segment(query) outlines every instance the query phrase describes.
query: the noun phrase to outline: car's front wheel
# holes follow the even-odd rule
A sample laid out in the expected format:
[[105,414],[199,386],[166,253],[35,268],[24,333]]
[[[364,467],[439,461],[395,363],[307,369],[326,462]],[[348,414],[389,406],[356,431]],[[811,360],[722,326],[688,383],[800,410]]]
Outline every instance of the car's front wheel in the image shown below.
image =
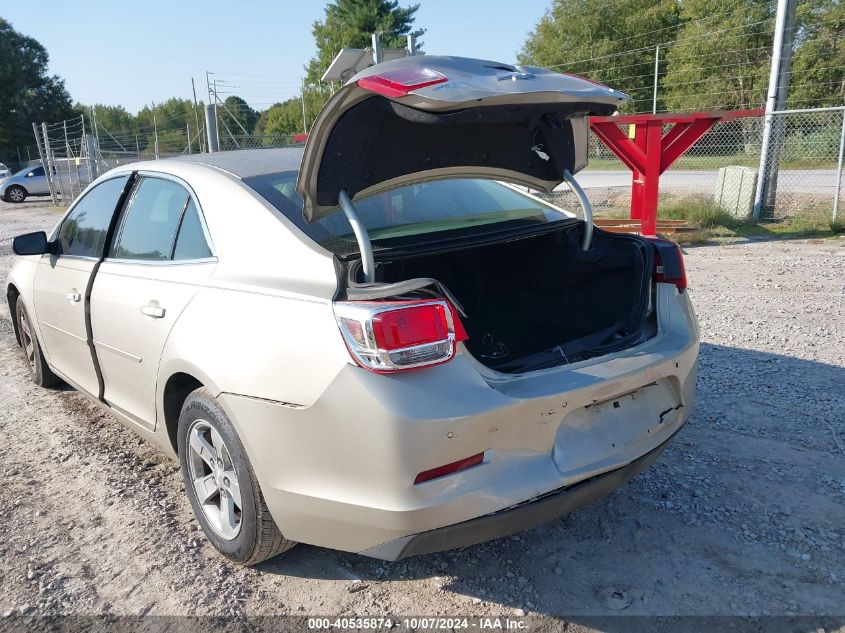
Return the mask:
[[195,515],[210,542],[227,558],[248,565],[256,564],[292,548],[296,542],[287,540],[281,533],[271,517],[253,470],[234,428],[220,405],[207,388],[200,388],[190,394],[183,405],[178,424],[177,444],[185,487]]
[[18,185],[12,185],[6,190],[5,195],[5,199],[10,202],[17,203],[22,203],[26,199],[27,195],[27,191],[22,187]]
[[49,388],[58,385],[61,381],[50,368],[43,354],[36,334],[32,326],[27,312],[22,302],[18,300],[15,306],[15,310],[18,327],[19,341],[24,352],[29,366],[30,376],[33,382],[42,387]]

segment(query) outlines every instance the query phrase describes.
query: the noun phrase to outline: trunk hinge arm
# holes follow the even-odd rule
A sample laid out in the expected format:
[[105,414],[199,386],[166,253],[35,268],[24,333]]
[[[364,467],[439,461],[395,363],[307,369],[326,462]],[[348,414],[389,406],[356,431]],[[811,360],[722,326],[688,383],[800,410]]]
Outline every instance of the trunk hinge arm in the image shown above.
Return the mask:
[[344,190],[339,190],[338,199],[341,208],[351,225],[358,245],[361,256],[364,278],[365,283],[372,283],[375,279],[375,267],[372,246],[366,227],[362,223],[352,202]]
[[582,243],[582,250],[587,251],[591,248],[593,229],[593,209],[584,191],[569,170],[565,169],[563,173],[563,178],[578,199],[584,213],[585,231]]

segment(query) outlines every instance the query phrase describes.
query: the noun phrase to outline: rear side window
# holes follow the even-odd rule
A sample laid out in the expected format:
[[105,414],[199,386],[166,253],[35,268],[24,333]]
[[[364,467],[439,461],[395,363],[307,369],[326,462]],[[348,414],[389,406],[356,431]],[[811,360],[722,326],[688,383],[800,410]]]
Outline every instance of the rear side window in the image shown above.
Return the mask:
[[[355,207],[375,247],[389,247],[394,239],[415,242],[431,240],[433,235],[448,233],[475,234],[563,220],[564,216],[555,208],[497,181],[478,179],[442,179],[398,188],[355,201]],[[358,251],[351,226],[343,213],[337,210],[311,223],[305,222],[302,213],[302,200],[295,188],[297,172],[283,172],[244,178],[244,182],[266,199],[315,242],[338,255],[348,255]]]
[[123,212],[119,230],[109,254],[111,258],[151,261],[189,260],[211,257],[211,253],[206,241],[197,207],[187,190],[181,185],[173,181],[152,177],[142,177],[137,183],[130,199]]
[[173,260],[186,260],[207,258],[211,256],[211,252],[208,246],[198,212],[193,200],[189,200],[179,230],[173,254]]
[[82,197],[62,223],[58,236],[59,253],[66,255],[94,257],[102,257],[106,235],[118,202],[127,180],[129,176],[122,176],[105,181],[92,188]]

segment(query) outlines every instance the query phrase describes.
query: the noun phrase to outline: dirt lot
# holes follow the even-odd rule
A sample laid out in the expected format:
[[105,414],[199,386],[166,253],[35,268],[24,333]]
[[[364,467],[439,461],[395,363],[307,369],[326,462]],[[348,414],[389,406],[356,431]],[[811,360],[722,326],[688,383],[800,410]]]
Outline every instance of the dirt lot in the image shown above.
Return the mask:
[[[687,263],[692,295],[703,330],[697,401],[691,420],[653,468],[608,498],[566,518],[513,537],[459,551],[389,563],[309,546],[298,546],[287,555],[249,570],[227,563],[207,545],[191,515],[177,468],[74,391],[44,391],[30,384],[23,356],[14,341],[6,305],[0,306],[0,542],[0,613],[13,619],[20,614],[430,614],[565,615],[575,623],[590,624],[589,616],[624,614],[690,615],[845,614],[845,239],[824,242],[764,242],[687,249]],[[12,235],[53,225],[59,216],[39,201],[14,206],[0,201],[0,276],[6,279]]]

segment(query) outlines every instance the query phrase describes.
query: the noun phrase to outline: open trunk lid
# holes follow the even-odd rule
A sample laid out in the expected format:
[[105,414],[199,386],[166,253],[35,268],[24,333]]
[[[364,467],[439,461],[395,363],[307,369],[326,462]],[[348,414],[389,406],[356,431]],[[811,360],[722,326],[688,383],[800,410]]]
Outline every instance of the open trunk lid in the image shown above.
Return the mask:
[[310,222],[337,208],[341,190],[354,200],[399,186],[436,178],[492,178],[548,192],[562,182],[564,170],[574,173],[588,164],[588,115],[609,115],[628,99],[627,95],[594,82],[540,68],[458,57],[412,56],[372,66],[351,78],[326,104],[311,129],[296,187],[304,201],[304,217]]

